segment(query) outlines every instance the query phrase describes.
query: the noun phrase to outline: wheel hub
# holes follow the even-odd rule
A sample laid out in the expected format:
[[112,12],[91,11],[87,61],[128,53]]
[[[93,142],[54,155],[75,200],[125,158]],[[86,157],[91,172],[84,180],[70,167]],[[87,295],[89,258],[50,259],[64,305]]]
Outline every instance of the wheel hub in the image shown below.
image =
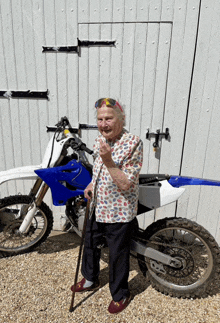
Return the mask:
[[22,222],[22,220],[14,220],[14,221],[6,226],[3,231],[4,236],[8,239],[14,239],[12,240],[19,239],[20,239],[22,235],[19,231],[19,228]]
[[24,237],[29,236],[33,234],[35,230],[33,226],[30,227],[27,233],[21,233],[19,230],[20,227],[22,223],[22,220],[14,220],[14,221],[6,226],[3,231],[4,236],[8,239],[18,240]]
[[176,268],[168,266],[164,266],[166,269],[166,273],[172,276],[179,278],[183,278],[189,276],[192,272],[194,268],[194,263],[193,258],[191,254],[188,250],[182,248],[176,247],[172,247],[174,248],[166,248],[166,250],[165,252],[171,256],[181,261],[182,265],[180,268]]

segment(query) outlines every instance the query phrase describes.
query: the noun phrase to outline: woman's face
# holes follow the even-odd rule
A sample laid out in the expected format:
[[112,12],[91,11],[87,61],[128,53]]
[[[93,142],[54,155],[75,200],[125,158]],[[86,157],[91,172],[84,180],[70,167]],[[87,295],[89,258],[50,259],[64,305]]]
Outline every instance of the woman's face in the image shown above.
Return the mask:
[[116,111],[111,107],[107,107],[106,105],[102,105],[102,107],[98,108],[97,115],[97,124],[99,132],[104,136],[106,140],[111,141],[112,141],[118,137],[122,131],[124,122],[119,117]]

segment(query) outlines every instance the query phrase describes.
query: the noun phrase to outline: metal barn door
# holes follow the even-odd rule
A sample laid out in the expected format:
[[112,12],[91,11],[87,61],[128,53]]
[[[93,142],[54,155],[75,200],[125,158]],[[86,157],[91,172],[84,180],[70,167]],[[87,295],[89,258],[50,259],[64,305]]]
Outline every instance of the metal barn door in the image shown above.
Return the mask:
[[[172,32],[172,23],[116,23],[112,24],[79,24],[79,39],[83,39],[108,41],[115,40],[115,46],[107,46],[82,48],[79,59],[79,120],[83,120],[87,117],[87,122],[93,125],[96,121],[95,116],[94,102],[101,97],[110,97],[118,99],[125,105],[126,121],[126,128],[133,133],[140,136],[144,143],[144,164],[142,169],[142,173],[157,173],[159,170],[159,164],[160,148],[155,153],[152,148],[152,144],[154,140],[153,135],[151,140],[146,139],[147,130],[158,129],[162,131],[167,87],[167,81],[169,70],[170,47]],[[92,145],[96,134],[90,131],[83,136],[90,136],[84,139]]]
[[[133,133],[140,136],[144,144],[144,161],[141,173],[170,173],[174,175],[179,174],[180,170],[185,123],[187,115],[187,104],[192,73],[193,59],[195,48],[195,37],[187,38],[189,46],[183,46],[180,38],[174,35],[172,22],[143,22],[139,23],[132,22],[128,23],[85,23],[79,24],[79,39],[93,41],[97,40],[106,41],[106,45],[101,47],[93,46],[82,48],[79,58],[79,119],[91,124],[96,124],[94,102],[101,97],[112,97],[120,100],[125,107],[126,119],[126,128]],[[148,213],[147,216],[140,216],[140,222],[143,228],[156,219],[167,216],[174,216],[176,211],[175,203]],[[155,139],[154,135],[158,130],[164,134],[167,127],[171,133],[167,141],[164,136],[160,136],[158,149],[154,151],[153,146]],[[91,131],[83,134],[83,138],[91,148],[98,133]],[[115,39],[115,47],[108,46],[107,42]],[[184,36],[190,35],[187,30]],[[146,138],[148,131],[151,135]]]

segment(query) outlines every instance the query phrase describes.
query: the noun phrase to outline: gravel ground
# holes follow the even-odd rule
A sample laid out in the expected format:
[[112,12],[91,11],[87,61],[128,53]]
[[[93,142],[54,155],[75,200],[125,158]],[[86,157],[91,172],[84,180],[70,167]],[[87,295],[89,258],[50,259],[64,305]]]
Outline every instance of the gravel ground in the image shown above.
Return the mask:
[[101,288],[95,292],[88,292],[81,294],[76,294],[74,312],[70,313],[71,294],[70,287],[74,280],[75,270],[78,257],[80,238],[73,233],[53,232],[49,239],[32,253],[0,259],[0,286],[1,290],[0,301],[0,323],[15,322],[44,322],[56,322],[63,323],[72,322],[76,323],[103,322],[164,323],[179,322],[200,323],[205,322],[209,323],[220,322],[220,277],[215,283],[211,295],[205,298],[193,300],[172,298],[155,291],[140,272],[136,259],[131,258],[131,265],[129,283],[132,296],[132,300],[128,307],[121,313],[117,315],[110,315],[107,310],[111,297],[108,286],[107,250],[103,250],[101,265]]

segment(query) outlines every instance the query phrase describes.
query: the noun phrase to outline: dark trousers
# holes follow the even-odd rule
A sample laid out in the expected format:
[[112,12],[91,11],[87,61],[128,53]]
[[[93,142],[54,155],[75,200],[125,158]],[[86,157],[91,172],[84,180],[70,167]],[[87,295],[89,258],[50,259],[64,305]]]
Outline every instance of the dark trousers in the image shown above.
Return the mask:
[[103,235],[106,239],[109,250],[109,286],[112,297],[115,302],[117,302],[129,295],[128,285],[129,269],[130,247],[130,243],[134,225],[133,221],[126,223],[101,223],[95,221],[95,215],[93,214],[92,218],[88,220],[86,229],[84,249],[82,261],[82,274],[87,280],[95,282],[98,278],[100,271],[100,264],[101,249],[97,247],[103,242]]

